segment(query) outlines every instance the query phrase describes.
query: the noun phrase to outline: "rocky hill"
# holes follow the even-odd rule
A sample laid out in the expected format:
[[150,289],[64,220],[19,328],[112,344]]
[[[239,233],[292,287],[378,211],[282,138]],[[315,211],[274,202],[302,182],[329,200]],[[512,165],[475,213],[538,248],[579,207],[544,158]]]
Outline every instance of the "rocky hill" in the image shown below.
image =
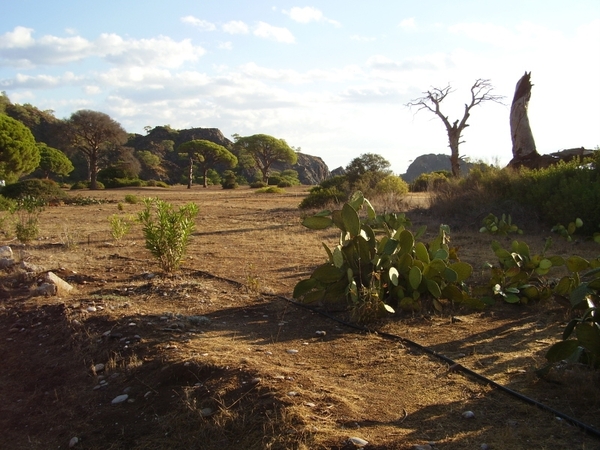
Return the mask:
[[[137,150],[150,150],[163,147],[165,142],[171,142],[170,146],[175,150],[181,144],[190,140],[201,139],[210,141],[223,146],[229,149],[235,154],[233,142],[224,136],[222,132],[216,128],[196,128],[177,130],[171,128],[167,126],[158,126],[149,131],[145,136],[137,134],[132,134],[127,145]],[[285,163],[273,163],[273,170],[281,171],[291,169],[297,171],[299,179],[302,184],[313,185],[318,184],[322,181],[330,177],[330,172],[327,166],[320,157],[299,153],[297,163],[293,165]]]
[[[412,162],[408,168],[406,173],[401,175],[402,179],[409,183],[415,180],[420,175],[423,173],[427,173],[444,170],[451,171],[451,167],[449,155],[443,154],[426,154],[418,157]],[[466,175],[473,164],[461,160],[460,162],[461,174]]]

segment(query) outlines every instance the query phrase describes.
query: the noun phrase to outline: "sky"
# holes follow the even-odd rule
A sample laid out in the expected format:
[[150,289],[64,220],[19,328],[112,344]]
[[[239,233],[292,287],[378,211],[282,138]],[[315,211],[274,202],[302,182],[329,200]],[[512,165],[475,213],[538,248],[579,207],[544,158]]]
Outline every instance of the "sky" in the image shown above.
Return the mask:
[[403,174],[412,160],[424,153],[451,153],[442,120],[430,113],[405,106],[428,90],[450,86],[453,91],[440,106],[450,122],[461,118],[475,80],[489,79],[495,95],[504,96],[503,104],[487,102],[472,109],[460,148],[460,156],[502,166],[512,158],[509,119],[510,105],[517,81],[527,70],[534,85],[528,112],[538,151],[543,154],[574,147],[594,148],[600,144],[600,3],[596,0],[457,0],[373,0],[369,2],[246,0],[92,0],[12,0],[3,5],[0,20],[0,87],[14,103],[29,103],[62,119],[81,109],[105,112],[131,133],[146,134],[145,127],[168,125],[174,128],[219,128],[224,136],[266,134],[285,139],[290,146],[322,158],[332,171],[364,153],[376,153],[388,160],[394,173]]

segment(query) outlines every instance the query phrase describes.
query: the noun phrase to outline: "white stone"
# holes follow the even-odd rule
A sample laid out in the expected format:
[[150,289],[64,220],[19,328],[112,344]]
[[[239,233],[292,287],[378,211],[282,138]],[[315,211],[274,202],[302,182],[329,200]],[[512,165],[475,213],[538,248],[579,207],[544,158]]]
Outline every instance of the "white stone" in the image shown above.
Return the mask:
[[123,394],[114,398],[111,402],[112,405],[116,405],[124,402],[127,401],[127,400],[129,396],[127,394]]
[[0,258],[12,259],[13,257],[13,252],[11,247],[9,246],[1,246],[0,249]]
[[78,444],[79,440],[79,438],[77,437],[73,437],[69,442],[69,448],[71,448]]
[[462,417],[466,419],[471,419],[475,417],[475,414],[471,411],[466,411],[462,413]]
[[368,441],[358,437],[350,437],[348,440],[349,443],[353,445],[354,445],[355,448],[362,448],[368,445]]

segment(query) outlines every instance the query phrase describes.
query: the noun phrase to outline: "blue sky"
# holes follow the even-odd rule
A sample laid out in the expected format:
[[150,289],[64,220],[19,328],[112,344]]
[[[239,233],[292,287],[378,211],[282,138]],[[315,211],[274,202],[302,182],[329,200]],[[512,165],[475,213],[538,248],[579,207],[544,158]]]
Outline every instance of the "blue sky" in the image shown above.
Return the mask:
[[411,160],[424,153],[449,153],[445,129],[439,119],[423,111],[417,114],[403,105],[430,88],[451,85],[456,91],[443,102],[442,111],[453,121],[461,118],[471,85],[477,78],[490,79],[496,95],[505,95],[505,105],[487,103],[473,109],[461,148],[461,155],[491,163],[506,164],[512,156],[508,115],[515,84],[525,71],[531,71],[534,85],[529,114],[539,153],[581,146],[592,148],[600,144],[600,2],[593,0],[418,1],[384,0],[367,2],[329,1],[298,2],[253,0],[163,1],[13,0],[4,5],[0,20],[0,87],[14,103],[30,103],[40,108],[54,110],[57,117],[65,119],[80,108],[106,112],[128,131],[144,134],[144,126],[170,125],[175,128],[218,127],[225,136],[264,133],[283,139],[306,153],[322,157],[331,169],[346,165],[361,153],[378,153],[390,161],[395,172],[403,174]]

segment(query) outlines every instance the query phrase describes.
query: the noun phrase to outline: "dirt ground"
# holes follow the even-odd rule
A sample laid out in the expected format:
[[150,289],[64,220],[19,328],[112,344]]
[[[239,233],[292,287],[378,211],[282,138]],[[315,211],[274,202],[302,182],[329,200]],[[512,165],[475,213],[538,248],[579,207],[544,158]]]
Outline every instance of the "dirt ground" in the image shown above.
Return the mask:
[[[296,208],[309,188],[295,186],[281,195],[259,194],[246,188],[233,190],[173,187],[124,189],[78,193],[112,202],[85,206],[64,205],[47,208],[40,217],[40,239],[24,246],[5,236],[0,245],[11,245],[15,259],[39,266],[37,278],[15,269],[0,271],[0,448],[13,449],[350,449],[366,444],[365,449],[600,449],[600,434],[583,430],[570,419],[600,430],[600,378],[582,367],[561,367],[542,380],[534,375],[550,345],[559,339],[570,312],[556,301],[526,305],[497,304],[482,311],[455,309],[439,314],[397,314],[370,325],[370,332],[348,326],[346,312],[307,309],[290,301],[293,286],[327,258],[320,242],[334,243],[337,238],[335,231],[310,231],[299,225],[303,213]],[[200,211],[187,255],[179,272],[165,276],[145,247],[139,223],[118,243],[110,236],[110,215],[135,216],[143,205],[125,203],[125,195],[161,198],[175,204],[197,202]],[[451,233],[452,245],[460,246],[459,256],[475,268],[474,279],[483,279],[482,262],[495,262],[488,236],[477,233],[477,224]],[[31,296],[44,271],[51,271],[75,287],[69,295]],[[552,254],[594,257],[600,253],[598,245],[565,243],[556,237]],[[414,224],[427,223],[435,235],[439,222],[421,210],[405,211]],[[541,247],[545,236],[525,235],[521,239]],[[409,205],[424,204],[425,198],[413,196]]]

